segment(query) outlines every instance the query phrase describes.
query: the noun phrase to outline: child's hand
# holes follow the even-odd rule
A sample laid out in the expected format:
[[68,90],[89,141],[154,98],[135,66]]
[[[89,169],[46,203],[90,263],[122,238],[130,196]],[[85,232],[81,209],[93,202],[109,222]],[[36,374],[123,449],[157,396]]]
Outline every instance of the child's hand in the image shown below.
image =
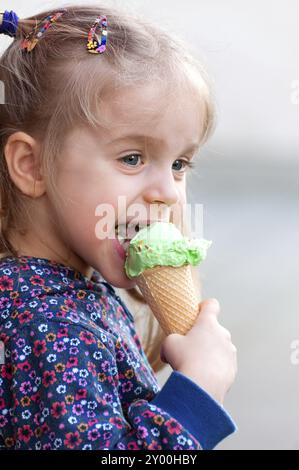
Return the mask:
[[202,388],[221,404],[223,404],[224,398],[234,381],[237,370],[237,351],[231,340],[231,336],[228,330],[227,330],[219,324],[217,319],[220,309],[219,302],[215,299],[209,299],[199,303],[199,316],[191,330],[184,336],[177,334],[172,334],[166,337],[162,345],[161,352],[161,357],[162,361],[169,363],[172,368],[187,376]]

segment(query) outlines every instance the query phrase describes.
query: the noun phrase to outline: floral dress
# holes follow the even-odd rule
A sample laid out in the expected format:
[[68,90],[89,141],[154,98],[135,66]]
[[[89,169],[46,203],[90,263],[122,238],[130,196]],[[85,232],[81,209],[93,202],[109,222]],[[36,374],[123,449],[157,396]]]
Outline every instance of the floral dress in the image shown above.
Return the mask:
[[0,261],[0,338],[4,352],[4,359],[0,369],[0,449],[53,450],[79,450],[200,449],[212,448],[225,437],[235,431],[235,425],[229,415],[203,390],[181,373],[174,371],[161,389],[141,345],[135,329],[133,316],[110,284],[94,271],[91,280],[71,267],[43,258],[24,256],[17,258],[8,256]]

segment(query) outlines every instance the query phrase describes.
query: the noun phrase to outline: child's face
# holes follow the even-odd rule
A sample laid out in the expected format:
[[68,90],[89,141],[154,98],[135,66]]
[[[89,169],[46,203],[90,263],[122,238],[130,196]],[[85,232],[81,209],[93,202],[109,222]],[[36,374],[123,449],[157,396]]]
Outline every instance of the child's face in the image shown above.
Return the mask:
[[[64,228],[63,238],[69,242],[75,259],[80,260],[80,267],[86,266],[86,274],[90,265],[100,272],[106,280],[116,287],[129,288],[134,286],[136,282],[127,278],[123,269],[124,263],[115,246],[115,239],[99,239],[96,235],[96,226],[100,219],[96,214],[96,208],[101,204],[109,204],[115,215],[113,225],[118,222],[118,196],[125,196],[127,212],[132,204],[140,204],[146,209],[146,218],[150,220],[150,205],[159,203],[166,207],[174,204],[186,202],[186,174],[187,168],[181,160],[191,159],[196,150],[186,151],[190,146],[199,142],[202,125],[202,118],[198,102],[186,92],[178,91],[169,104],[161,95],[156,85],[150,85],[141,90],[131,89],[121,89],[103,103],[103,117],[110,122],[109,131],[102,129],[98,131],[78,128],[67,135],[61,158],[58,163],[58,175],[57,184],[60,194],[65,202],[65,207],[55,207],[55,213]],[[135,134],[140,138],[127,138],[120,141],[120,137]],[[124,213],[121,222],[128,219]],[[129,155],[124,161],[120,159]]]

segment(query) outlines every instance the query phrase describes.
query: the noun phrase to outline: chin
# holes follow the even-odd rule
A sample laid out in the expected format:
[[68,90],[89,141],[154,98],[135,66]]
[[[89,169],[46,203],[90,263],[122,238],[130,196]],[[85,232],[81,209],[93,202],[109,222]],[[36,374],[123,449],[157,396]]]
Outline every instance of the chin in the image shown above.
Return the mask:
[[124,282],[120,281],[110,282],[108,281],[113,287],[125,289],[130,289],[134,288],[137,284],[136,285],[136,281],[129,280]]
[[135,287],[136,285],[136,280],[130,279],[126,276],[125,272],[120,271],[118,272],[113,272],[110,270],[106,273],[102,272],[102,275],[106,281],[114,287],[119,288],[127,289],[131,289]]
[[114,287],[117,287],[121,289],[133,289],[133,287],[136,287],[136,280],[128,278],[125,271],[124,264],[124,260],[122,260],[116,252],[114,248],[112,243],[109,243],[108,246],[106,245],[104,250],[105,254],[101,259],[105,259],[105,263],[101,263],[101,266],[99,266],[101,274],[105,280]]
[[104,245],[101,250],[98,250],[99,256],[99,261],[98,266],[94,267],[100,272],[102,276],[108,283],[117,288],[130,289],[134,288],[136,285],[136,280],[128,278],[125,271],[124,266],[124,260],[120,258],[119,254],[117,253],[111,240],[108,240],[108,243]]

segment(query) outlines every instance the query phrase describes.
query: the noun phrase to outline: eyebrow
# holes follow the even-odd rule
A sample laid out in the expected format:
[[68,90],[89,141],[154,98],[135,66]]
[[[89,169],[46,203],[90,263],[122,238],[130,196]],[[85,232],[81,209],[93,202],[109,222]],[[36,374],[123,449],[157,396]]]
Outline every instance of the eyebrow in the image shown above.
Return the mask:
[[[127,135],[121,136],[109,142],[109,145],[118,143],[123,141],[132,140],[143,142],[145,138],[149,139],[151,141],[155,141],[159,142],[159,141],[163,142],[163,140],[161,139],[157,139],[150,136],[143,135],[137,134],[129,134],[131,135]],[[199,149],[201,144],[199,143],[201,142],[194,142],[186,148],[182,153],[194,151]]]

